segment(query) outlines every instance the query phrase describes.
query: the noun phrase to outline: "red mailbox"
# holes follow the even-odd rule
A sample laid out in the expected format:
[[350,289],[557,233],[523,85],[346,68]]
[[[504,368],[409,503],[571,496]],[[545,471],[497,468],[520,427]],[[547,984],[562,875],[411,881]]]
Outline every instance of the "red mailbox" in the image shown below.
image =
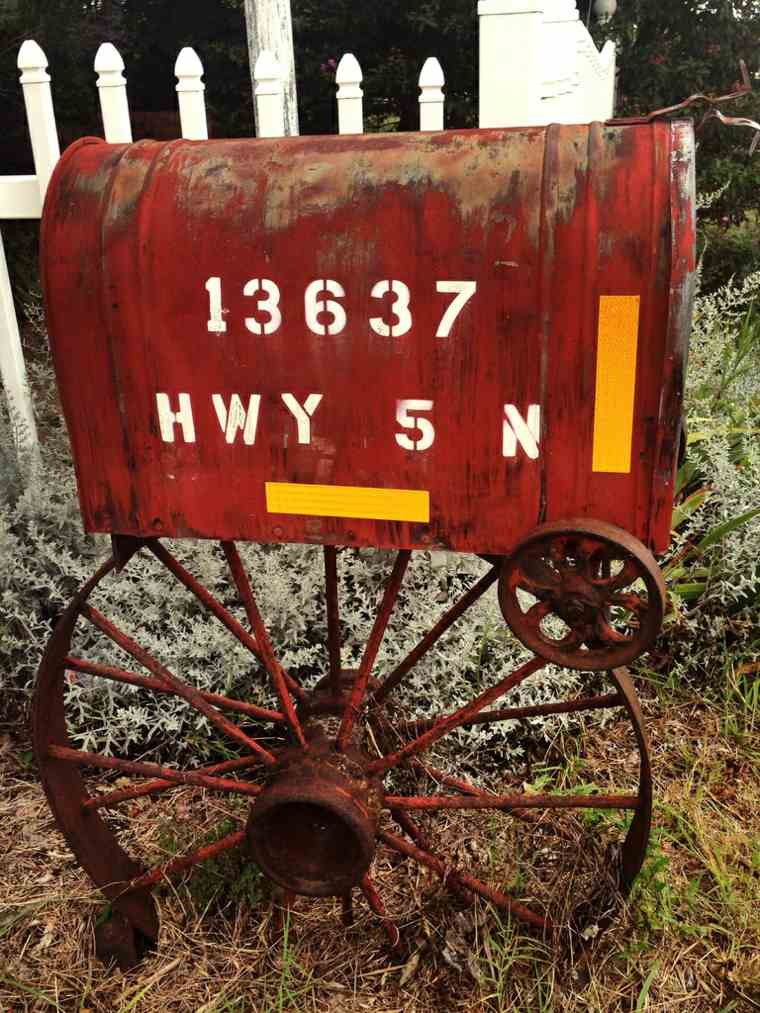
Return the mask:
[[55,364],[76,461],[83,516],[88,530],[143,536],[225,538],[504,553],[541,522],[587,516],[613,523],[659,551],[668,544],[695,240],[691,127],[663,123],[283,140],[141,143],[125,147],[85,139],[65,154],[49,187],[43,230],[44,283]]
[[[34,694],[35,754],[51,807],[78,860],[111,901],[114,920],[98,929],[98,951],[129,967],[157,937],[159,920],[149,891],[164,878],[241,845],[270,879],[292,893],[342,896],[344,919],[350,924],[352,891],[360,889],[395,947],[400,939],[369,873],[380,845],[435,872],[466,901],[477,895],[547,935],[563,920],[594,935],[608,919],[613,887],[625,895],[643,863],[650,828],[652,788],[641,710],[625,666],[651,646],[662,624],[666,589],[652,552],[668,546],[681,427],[681,404],[694,266],[693,138],[690,124],[676,122],[275,140],[73,145],[60,161],[48,190],[42,233],[43,279],[55,368],[72,443],[85,528],[113,534],[113,554],[74,597],[49,641]],[[419,757],[446,735],[487,725],[618,708],[615,747],[638,762],[613,765],[626,784],[603,795],[562,789],[527,793],[519,776],[499,795],[422,762]],[[204,613],[266,670],[270,691],[251,701],[201,688],[87,602],[97,586],[144,548],[195,596]],[[184,770],[126,758],[72,749],[65,718],[65,682],[71,672],[179,697],[202,714],[233,751],[220,763]],[[278,662],[236,540],[324,544],[326,661],[301,680]],[[577,823],[555,840],[584,842],[571,876],[507,874],[516,896],[443,857],[409,813],[490,809],[515,822],[528,839],[503,837],[513,855],[543,854],[552,812],[589,808],[631,811],[632,819]],[[497,583],[501,613],[531,656],[490,686],[472,672],[473,699],[446,715],[417,712],[424,692],[395,693],[412,669],[466,611]],[[179,785],[236,794],[249,803],[236,830],[148,871],[128,856],[99,810]],[[413,548],[478,553],[490,565],[435,617],[419,643],[384,673],[377,659]],[[338,550],[359,545],[397,549],[358,668],[346,671],[341,652]],[[580,697],[495,706],[549,662],[601,673]],[[208,587],[160,539],[217,538],[230,575],[228,588]],[[118,647],[112,664],[73,647],[80,618]],[[91,793],[82,767],[120,771],[142,782]],[[571,904],[569,895],[579,882],[592,883],[591,900]],[[586,847],[590,827],[623,839]],[[609,870],[577,873],[595,855],[607,856]],[[399,795],[427,777],[436,793]],[[149,675],[124,668],[124,652]],[[235,687],[239,664],[233,659],[227,686]],[[288,735],[259,734],[263,722]],[[535,823],[524,810],[546,810]]]

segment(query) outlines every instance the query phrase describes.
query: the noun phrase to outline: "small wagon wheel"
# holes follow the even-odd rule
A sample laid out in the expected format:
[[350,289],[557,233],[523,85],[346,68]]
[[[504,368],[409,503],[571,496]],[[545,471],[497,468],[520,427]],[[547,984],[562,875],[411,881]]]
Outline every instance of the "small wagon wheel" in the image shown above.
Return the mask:
[[610,524],[587,519],[554,522],[536,528],[505,560],[499,586],[501,610],[514,635],[529,649],[560,666],[595,672],[627,665],[652,647],[661,628],[667,591],[659,568],[650,551],[630,534]]
[[[558,924],[557,916],[538,888],[506,885],[503,873],[456,860],[436,836],[436,813],[471,821],[486,813],[545,846],[563,835],[553,829],[555,816],[616,811],[633,814],[628,825],[622,817],[613,828],[623,839],[605,852],[611,888],[625,894],[641,867],[650,830],[651,785],[647,744],[640,711],[629,677],[621,670],[609,673],[614,691],[528,707],[494,707],[546,664],[534,656],[454,712],[423,720],[394,704],[401,683],[426,652],[499,579],[500,560],[453,603],[404,660],[388,673],[376,672],[376,661],[412,553],[398,552],[357,671],[341,669],[337,550],[324,548],[329,674],[308,692],[278,662],[248,576],[235,544],[222,542],[231,582],[250,625],[250,631],[159,542],[115,539],[116,554],[102,565],[67,607],[44,653],[33,704],[35,753],[48,799],[60,827],[81,865],[111,902],[113,917],[98,932],[99,952],[128,968],[158,939],[158,919],[151,890],[165,878],[239,847],[267,876],[293,894],[342,897],[344,922],[352,922],[351,896],[357,889],[380,920],[392,947],[401,938],[371,873],[380,846],[437,874],[462,903],[479,897],[546,934]],[[618,708],[633,749],[634,764],[624,791],[599,794],[571,790],[529,792],[508,776],[509,791],[488,791],[431,765],[429,749],[453,731],[516,720]],[[115,568],[127,566],[137,549],[145,547],[264,668],[279,701],[278,709],[197,690],[90,604],[89,597]],[[150,693],[179,696],[203,715],[241,756],[205,767],[185,770],[74,749],[67,732],[64,689],[67,670],[134,685]],[[212,843],[203,843],[166,863],[147,870],[125,852],[104,813],[138,797],[163,797],[180,784],[235,796],[248,804],[237,829]],[[74,649],[75,626],[84,619],[135,660],[147,674],[81,658]],[[98,793],[82,770],[117,771],[134,779],[133,784]],[[268,723],[283,734],[277,746],[243,729],[243,722]],[[584,905],[572,902],[577,916]]]

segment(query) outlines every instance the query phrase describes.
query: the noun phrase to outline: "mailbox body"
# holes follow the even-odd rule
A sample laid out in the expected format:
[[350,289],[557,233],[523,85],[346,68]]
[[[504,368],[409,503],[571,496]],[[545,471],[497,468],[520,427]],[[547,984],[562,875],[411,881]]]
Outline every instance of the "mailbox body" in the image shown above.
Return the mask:
[[541,521],[587,516],[618,524],[658,551],[668,545],[694,263],[693,143],[690,124],[660,123],[271,140],[109,144],[87,138],[68,149],[54,173],[45,205],[42,238],[43,281],[55,368],[73,449],[85,529],[141,536],[194,537],[504,553]]

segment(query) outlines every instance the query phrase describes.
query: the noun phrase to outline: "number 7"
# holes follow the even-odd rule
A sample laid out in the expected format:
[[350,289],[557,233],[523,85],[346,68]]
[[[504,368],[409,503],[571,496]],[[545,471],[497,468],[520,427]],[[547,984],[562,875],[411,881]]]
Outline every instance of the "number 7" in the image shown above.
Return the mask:
[[452,327],[458,316],[466,304],[475,293],[478,284],[474,281],[438,281],[436,286],[439,293],[457,294],[443,314],[435,337],[448,337]]

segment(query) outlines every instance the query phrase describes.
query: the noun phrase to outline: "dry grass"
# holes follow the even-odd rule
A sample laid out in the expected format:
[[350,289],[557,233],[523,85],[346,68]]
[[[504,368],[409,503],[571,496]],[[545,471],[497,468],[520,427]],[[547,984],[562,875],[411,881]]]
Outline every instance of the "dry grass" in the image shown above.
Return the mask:
[[[711,1013],[760,1009],[760,804],[757,773],[760,743],[751,724],[739,735],[722,710],[682,696],[665,702],[653,696],[647,702],[656,781],[655,833],[647,867],[632,902],[587,955],[572,954],[563,943],[553,949],[483,906],[465,911],[445,895],[433,875],[380,851],[373,872],[390,914],[400,923],[406,948],[402,959],[389,956],[381,927],[358,901],[355,926],[343,928],[335,902],[299,899],[283,923],[266,885],[237,858],[159,890],[161,933],[158,952],[129,974],[103,968],[93,957],[93,925],[104,904],[73,860],[55,828],[21,740],[4,737],[0,773],[0,1007],[3,1013],[37,1010],[238,1013],[296,1010],[432,1013],[436,1011],[653,1011]],[[235,802],[182,789],[156,803],[142,800],[129,803],[129,820],[117,816],[113,825],[128,839],[131,851],[153,861],[184,848],[187,825],[209,833],[234,814]],[[507,883],[514,872],[514,830],[509,819],[459,814],[436,824],[438,836],[464,865]],[[560,777],[616,787],[632,762],[619,724],[613,723],[583,740],[557,741],[551,764],[562,758]],[[560,900],[578,867],[561,844],[596,838],[608,825],[585,820],[547,847],[547,838],[522,847],[536,859],[523,864],[523,875],[536,884],[551,884]]]

